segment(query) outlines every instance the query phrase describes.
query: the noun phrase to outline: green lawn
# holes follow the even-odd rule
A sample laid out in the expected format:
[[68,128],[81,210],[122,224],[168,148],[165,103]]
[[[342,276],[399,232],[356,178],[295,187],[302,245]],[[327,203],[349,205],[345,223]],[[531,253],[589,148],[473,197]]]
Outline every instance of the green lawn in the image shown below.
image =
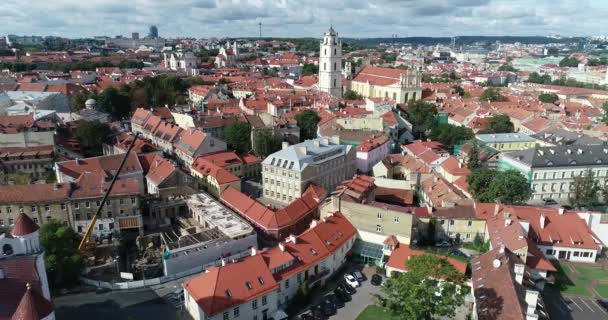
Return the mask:
[[567,285],[562,291],[562,293],[574,295],[585,296],[591,296],[591,294],[587,288],[583,286],[579,285],[571,286],[573,285]]
[[604,298],[608,298],[608,284],[600,284],[596,286],[595,289],[600,295],[600,296]]
[[364,309],[358,316],[355,320],[391,320],[392,318],[391,316],[384,311],[381,307],[374,305],[370,305]]
[[586,266],[577,266],[576,268],[578,272],[588,277],[599,280],[608,280],[608,270],[603,269],[594,267]]
[[555,285],[562,293],[583,296],[590,296],[593,294],[585,287],[591,285],[592,280],[586,276],[581,274],[573,274],[570,268],[559,265],[557,267],[556,283]]

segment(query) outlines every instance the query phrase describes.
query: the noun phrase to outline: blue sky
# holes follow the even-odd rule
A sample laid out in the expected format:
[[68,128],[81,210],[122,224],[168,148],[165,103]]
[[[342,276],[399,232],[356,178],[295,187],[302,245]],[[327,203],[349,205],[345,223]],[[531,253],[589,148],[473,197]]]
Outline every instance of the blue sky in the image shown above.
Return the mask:
[[160,36],[170,37],[181,36],[205,37],[244,36],[258,36],[258,22],[263,22],[264,36],[287,37],[320,36],[331,22],[343,37],[390,37],[393,33],[402,36],[511,35],[593,35],[608,34],[608,0],[357,0],[117,0],[0,0],[0,34],[52,35],[72,37],[88,37],[98,35],[130,35],[132,31],[145,35],[152,24],[158,25]]

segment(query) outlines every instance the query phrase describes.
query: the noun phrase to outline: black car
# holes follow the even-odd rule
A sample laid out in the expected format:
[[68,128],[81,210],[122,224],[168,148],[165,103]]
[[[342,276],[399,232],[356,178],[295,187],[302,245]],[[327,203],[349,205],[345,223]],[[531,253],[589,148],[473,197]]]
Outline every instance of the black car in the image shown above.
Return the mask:
[[349,294],[351,295],[356,293],[356,289],[351,286],[344,283],[342,283],[338,286],[341,288]]
[[325,299],[321,304],[320,306],[324,316],[330,316],[336,313],[336,306],[332,304],[332,302],[327,299]]
[[461,251],[457,249],[452,249],[454,250],[451,250],[450,254],[453,256],[458,256],[466,258],[469,257],[466,254]]
[[301,315],[300,314],[300,319],[303,320],[315,320],[315,317],[311,314],[306,313]]
[[556,205],[557,203],[554,199],[550,198],[546,198],[541,200],[543,201],[545,205]]
[[330,294],[326,296],[326,300],[329,300],[336,308],[336,309],[344,307],[345,305],[344,301],[336,296],[335,294]]
[[608,311],[608,300],[606,299],[598,299],[597,302],[599,305],[607,311]]
[[327,318],[327,317],[324,313],[322,305],[321,304],[311,308],[311,313],[315,320],[323,320]]
[[334,290],[334,295],[340,300],[343,302],[347,302],[352,300],[352,296],[342,289],[338,287]]
[[375,286],[377,286],[381,284],[382,282],[382,276],[381,276],[378,274],[373,274],[371,278],[371,284]]

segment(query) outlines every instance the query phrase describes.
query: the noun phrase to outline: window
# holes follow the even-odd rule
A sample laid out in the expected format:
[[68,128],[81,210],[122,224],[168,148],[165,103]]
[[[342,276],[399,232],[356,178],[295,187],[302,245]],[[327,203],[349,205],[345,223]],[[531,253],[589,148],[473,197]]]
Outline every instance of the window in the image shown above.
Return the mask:
[[288,278],[285,282],[285,288],[289,288],[289,280]]
[[574,251],[573,254],[574,257],[579,257],[579,253],[580,254],[578,251]]
[[12,213],[12,207],[8,206],[7,209],[7,213],[10,213],[8,214]]
[[229,314],[227,311],[223,313],[223,320],[229,320]]
[[252,301],[252,309],[255,309],[253,310],[257,309],[258,305],[257,303],[257,299],[256,299]]
[[468,226],[471,227],[472,226],[472,222],[470,219],[468,222]]
[[122,197],[120,200],[119,198],[119,203],[120,205],[124,204],[124,200]]
[[338,49],[334,48],[334,55],[337,55],[337,50]]
[[252,289],[252,285],[251,282],[247,281],[246,284],[247,289],[250,290]]
[[234,308],[233,313],[234,318],[236,318],[240,316],[240,311],[238,306]]
[[85,206],[86,208],[90,208],[90,202],[89,201],[85,201]]
[[131,204],[135,204],[136,202],[136,198],[135,197],[131,197]]
[[397,216],[394,217],[394,222],[397,223],[399,222],[399,217]]
[[0,219],[0,226],[4,226],[4,220]]
[[37,206],[33,205],[31,207],[31,212],[36,212],[36,207]]
[[377,218],[380,219],[382,219],[382,213],[380,212],[377,213]]
[[77,209],[79,209],[79,203],[77,202],[74,203],[74,208]]
[[338,70],[337,69],[337,63],[334,63],[334,71]]
[[262,298],[262,304],[264,307],[267,303],[267,298],[268,297],[264,296]]
[[454,225],[454,220],[449,220],[450,225]]
[[376,227],[377,232],[382,232],[382,226],[379,224],[377,224]]
[[8,219],[9,226],[10,224],[12,226],[14,224],[14,220],[11,218],[12,219]]
[[66,210],[66,204],[65,203],[61,203],[61,210]]
[[324,61],[323,66],[323,70],[326,71],[327,71],[326,64]]
[[445,220],[440,220],[440,224],[443,225],[445,224]]

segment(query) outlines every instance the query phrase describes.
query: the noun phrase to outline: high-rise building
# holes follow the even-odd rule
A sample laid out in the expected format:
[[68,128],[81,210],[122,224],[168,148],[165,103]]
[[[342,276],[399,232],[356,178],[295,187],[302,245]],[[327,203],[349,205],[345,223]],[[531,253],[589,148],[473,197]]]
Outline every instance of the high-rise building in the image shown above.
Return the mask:
[[154,25],[152,25],[149,30],[149,34],[148,37],[154,39],[158,38],[158,28]]
[[342,93],[342,44],[338,37],[338,33],[334,31],[333,27],[330,27],[329,31],[324,34],[324,39],[320,42],[319,76],[318,89],[328,93],[332,96],[341,97]]

